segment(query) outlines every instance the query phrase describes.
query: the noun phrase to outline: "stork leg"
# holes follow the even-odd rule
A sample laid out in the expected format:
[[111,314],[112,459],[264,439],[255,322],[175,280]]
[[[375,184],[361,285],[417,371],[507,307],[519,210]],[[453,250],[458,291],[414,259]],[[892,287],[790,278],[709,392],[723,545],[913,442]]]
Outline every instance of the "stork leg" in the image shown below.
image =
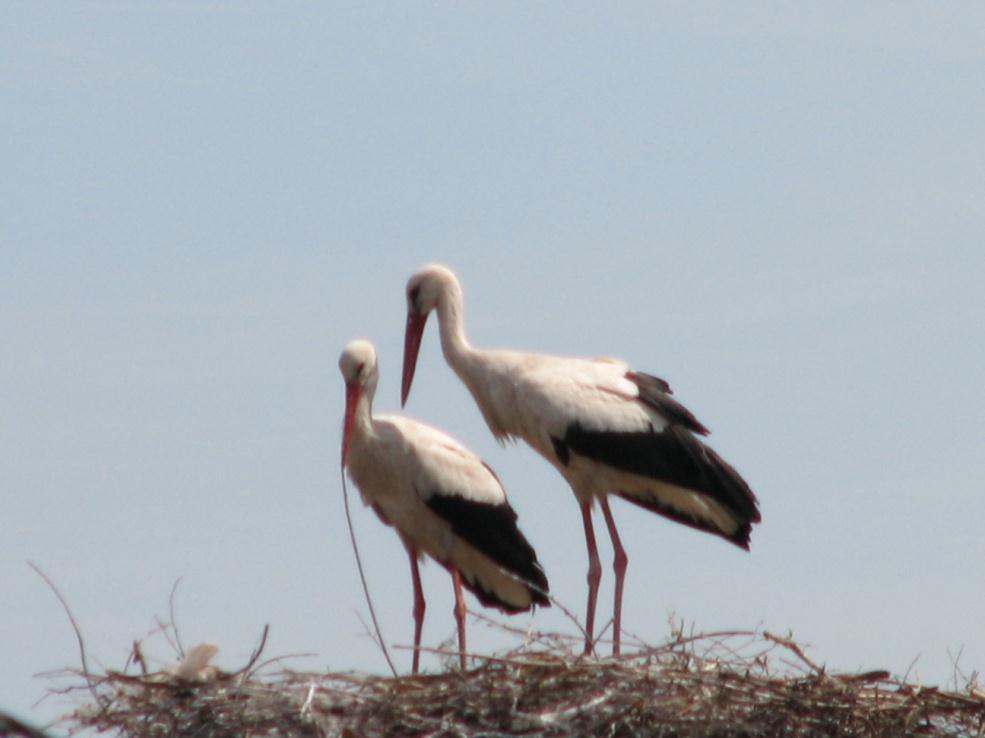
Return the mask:
[[466,608],[464,600],[460,571],[455,567],[450,567],[453,581],[455,602],[454,613],[457,625],[460,656],[460,666],[463,672],[466,670],[466,645],[465,624]]
[[593,654],[594,624],[598,590],[601,577],[601,569],[591,516],[591,500],[580,504],[588,552],[589,563],[587,579],[589,589],[585,627],[585,645],[584,656]]
[[422,629],[426,606],[421,583],[417,553],[412,546],[405,542],[410,561],[414,595],[413,615],[415,624],[414,631],[414,645],[412,667],[412,673],[417,674],[419,669],[420,647]]
[[601,496],[600,504],[612,543],[614,552],[615,596],[613,623],[613,655],[619,655],[620,651],[621,619],[621,607],[625,574],[628,564],[628,557],[622,545],[606,496]]

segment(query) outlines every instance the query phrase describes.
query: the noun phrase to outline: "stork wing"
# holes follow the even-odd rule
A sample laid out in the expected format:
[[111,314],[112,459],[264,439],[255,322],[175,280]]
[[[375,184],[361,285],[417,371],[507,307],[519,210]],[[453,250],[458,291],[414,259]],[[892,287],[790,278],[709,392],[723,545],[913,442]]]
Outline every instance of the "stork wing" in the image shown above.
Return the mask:
[[449,436],[428,426],[414,424],[420,464],[414,487],[428,508],[451,527],[453,533],[507,571],[532,584],[531,597],[536,604],[547,605],[548,582],[534,550],[517,526],[517,514],[509,504],[499,479],[488,465],[477,456]]
[[668,383],[662,379],[648,374],[637,372],[627,372],[625,377],[638,386],[640,402],[651,407],[660,413],[673,423],[681,425],[693,432],[703,435],[708,435],[709,431],[688,409],[671,396],[672,392]]
[[697,437],[709,432],[691,413],[671,396],[668,384],[657,377],[629,371],[623,364],[564,360],[538,370],[531,383],[541,393],[532,392],[543,416],[551,419],[547,428],[556,458],[567,467],[575,455],[627,474],[652,479],[660,485],[669,485],[685,493],[722,505],[736,525],[717,525],[694,512],[695,504],[673,504],[674,494],[663,495],[636,490],[638,483],[627,480],[627,487],[608,490],[682,522],[725,536],[739,545],[746,545],[749,523],[760,520],[755,496],[742,477],[712,449]]

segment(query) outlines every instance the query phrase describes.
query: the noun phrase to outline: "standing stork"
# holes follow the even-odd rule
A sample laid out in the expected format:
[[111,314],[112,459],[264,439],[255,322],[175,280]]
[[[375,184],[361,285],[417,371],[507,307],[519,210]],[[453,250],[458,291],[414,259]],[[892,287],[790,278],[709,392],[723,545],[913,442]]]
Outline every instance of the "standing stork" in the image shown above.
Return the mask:
[[425,604],[417,561],[425,553],[449,570],[453,582],[461,668],[466,669],[465,607],[462,590],[463,583],[483,604],[511,614],[529,610],[536,605],[549,606],[547,580],[533,549],[518,528],[515,514],[496,475],[482,460],[444,432],[402,416],[372,416],[372,403],[378,380],[376,351],[367,340],[350,341],[340,356],[339,365],[345,383],[346,397],[341,460],[366,504],[372,507],[384,524],[395,527],[409,555],[414,594],[414,634],[413,673],[417,673]]
[[721,537],[747,551],[751,526],[761,520],[755,495],[736,471],[699,438],[709,432],[672,394],[669,385],[662,379],[632,370],[620,360],[569,358],[507,350],[482,350],[471,347],[464,333],[462,288],[454,274],[442,265],[428,265],[412,275],[407,284],[407,313],[401,402],[405,404],[413,379],[422,335],[429,313],[437,311],[442,350],[448,363],[470,391],[489,427],[498,440],[521,438],[556,467],[570,485],[580,506],[589,559],[585,653],[592,653],[596,602],[601,573],[591,514],[593,501],[598,499],[614,549],[615,595],[613,626],[613,654],[619,654],[623,584],[628,561],[607,498],[611,493],[674,521]]

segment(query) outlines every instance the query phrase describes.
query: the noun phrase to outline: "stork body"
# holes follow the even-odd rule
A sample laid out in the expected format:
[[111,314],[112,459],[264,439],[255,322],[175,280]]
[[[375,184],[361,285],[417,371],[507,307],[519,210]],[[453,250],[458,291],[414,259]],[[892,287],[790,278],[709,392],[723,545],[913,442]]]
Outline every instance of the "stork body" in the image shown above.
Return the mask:
[[420,643],[425,607],[417,560],[426,554],[444,566],[453,578],[461,666],[465,668],[465,609],[462,586],[472,591],[482,604],[510,613],[529,610],[535,605],[548,606],[548,583],[533,549],[516,526],[516,516],[497,477],[483,461],[444,432],[402,416],[372,416],[372,402],[378,378],[376,355],[371,343],[362,340],[350,342],[340,357],[340,369],[346,382],[346,406],[342,453],[343,463],[366,505],[371,506],[384,523],[395,528],[409,554],[414,592],[413,616],[415,624],[413,672],[418,672]]
[[402,398],[405,403],[411,385],[425,322],[432,309],[437,313],[444,357],[472,394],[493,434],[501,440],[521,438],[552,464],[568,482],[579,503],[589,556],[589,592],[586,616],[586,653],[591,652],[597,592],[601,574],[591,515],[593,501],[599,501],[614,549],[615,591],[613,650],[619,652],[623,582],[628,561],[607,500],[611,493],[675,521],[718,536],[746,550],[752,525],[760,520],[756,498],[739,474],[699,438],[709,431],[673,396],[665,380],[634,371],[620,360],[570,358],[504,350],[479,350],[469,345],[464,332],[461,288],[452,271],[436,264],[416,272],[408,282],[408,306]]

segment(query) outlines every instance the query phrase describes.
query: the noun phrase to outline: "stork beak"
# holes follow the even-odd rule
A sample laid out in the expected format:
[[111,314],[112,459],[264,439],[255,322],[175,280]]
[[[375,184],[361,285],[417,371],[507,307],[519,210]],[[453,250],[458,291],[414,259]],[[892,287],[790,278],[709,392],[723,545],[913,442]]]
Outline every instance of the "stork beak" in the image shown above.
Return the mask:
[[342,447],[341,453],[343,468],[347,463],[350,441],[355,415],[356,407],[361,396],[362,390],[359,384],[354,382],[346,382],[346,403],[344,419]]
[[409,394],[415,371],[421,341],[428,314],[409,309],[407,316],[405,335],[404,356],[401,395],[401,408],[405,405]]

